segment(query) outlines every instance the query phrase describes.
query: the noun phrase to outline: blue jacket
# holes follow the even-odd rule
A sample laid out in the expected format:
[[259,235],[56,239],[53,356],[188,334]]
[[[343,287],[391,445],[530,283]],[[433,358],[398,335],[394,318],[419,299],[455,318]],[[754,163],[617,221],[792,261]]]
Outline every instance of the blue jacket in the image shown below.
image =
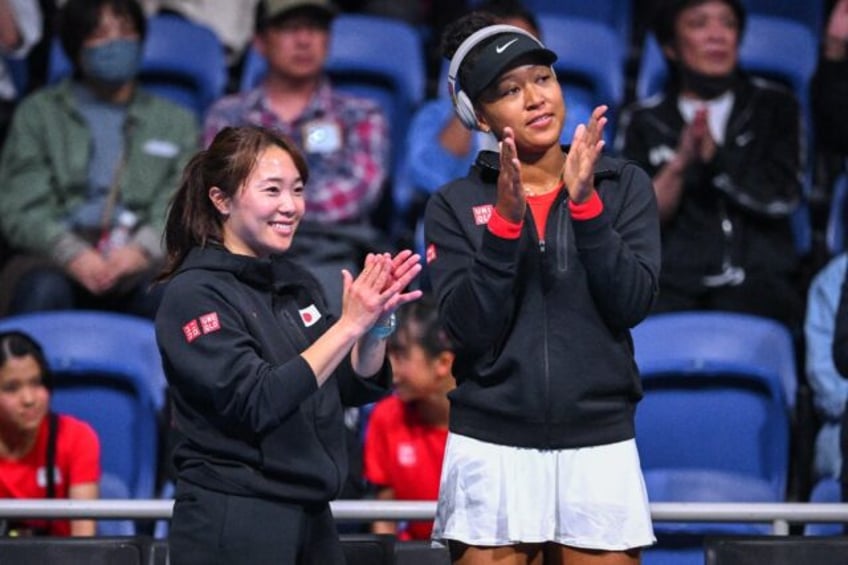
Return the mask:
[[805,364],[806,376],[812,390],[814,405],[822,424],[816,439],[814,465],[814,472],[817,478],[839,478],[842,459],[839,441],[841,422],[848,397],[848,382],[842,378],[834,365],[832,350],[836,318],[842,284],[848,263],[848,254],[843,253],[830,261],[814,278],[809,287],[804,328],[806,348]]

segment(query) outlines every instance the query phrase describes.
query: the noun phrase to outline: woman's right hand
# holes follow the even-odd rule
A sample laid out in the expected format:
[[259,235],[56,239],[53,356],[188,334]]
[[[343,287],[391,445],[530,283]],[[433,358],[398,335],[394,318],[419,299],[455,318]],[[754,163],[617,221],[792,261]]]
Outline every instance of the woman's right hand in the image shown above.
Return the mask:
[[503,132],[500,147],[500,171],[497,182],[497,198],[495,207],[499,215],[505,219],[514,223],[519,223],[523,220],[526,209],[526,199],[521,180],[521,167],[515,144],[514,133],[511,127],[506,127]]
[[695,162],[709,162],[716,153],[716,144],[709,130],[708,117],[708,112],[705,107],[697,111],[691,123],[685,126],[681,133],[680,140],[677,149],[677,158],[681,160],[682,169]]
[[382,314],[390,300],[397,295],[399,291],[392,278],[393,262],[390,254],[386,253],[379,254],[369,253],[366,257],[363,268],[359,275],[355,277],[346,269],[342,270],[343,280],[343,286],[342,309],[340,321],[350,326],[358,337],[364,335],[375,323]]

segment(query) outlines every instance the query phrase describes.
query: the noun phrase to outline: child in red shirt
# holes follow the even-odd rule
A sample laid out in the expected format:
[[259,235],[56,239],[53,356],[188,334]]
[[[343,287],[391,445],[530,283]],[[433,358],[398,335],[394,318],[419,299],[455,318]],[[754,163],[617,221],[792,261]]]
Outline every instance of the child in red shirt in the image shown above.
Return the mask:
[[[50,374],[40,346],[29,336],[20,332],[0,332],[0,498],[53,498],[94,499],[98,497],[98,483],[100,475],[99,442],[95,432],[88,424],[69,416],[50,413]],[[21,520],[1,525],[7,535],[22,535],[43,534],[61,536],[95,535],[95,522],[91,520]],[[52,473],[48,471],[48,458],[53,460]]]
[[[426,297],[399,310],[398,330],[390,339],[388,349],[393,371],[394,395],[377,403],[369,419],[364,448],[365,479],[378,487],[377,498],[401,500],[436,500],[448,428],[449,401],[446,394],[456,386],[451,371],[454,356],[449,340],[439,324],[437,309],[432,301]],[[390,522],[375,522],[372,529],[376,533],[396,533],[400,539],[429,539],[433,522],[412,522],[401,525]]]

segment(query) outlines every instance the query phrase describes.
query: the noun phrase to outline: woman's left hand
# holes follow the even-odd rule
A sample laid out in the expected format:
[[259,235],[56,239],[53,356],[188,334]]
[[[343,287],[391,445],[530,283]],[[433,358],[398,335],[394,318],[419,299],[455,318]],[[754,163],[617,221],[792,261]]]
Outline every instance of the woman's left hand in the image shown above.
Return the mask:
[[421,290],[402,292],[415,278],[421,272],[421,256],[407,249],[399,252],[392,259],[392,266],[386,290],[392,291],[392,297],[384,304],[384,314],[388,315],[402,305],[418,299],[423,295]]
[[595,164],[601,153],[604,146],[603,135],[603,130],[608,120],[605,115],[608,108],[605,104],[595,108],[587,124],[581,124],[576,128],[569,151],[566,157],[562,172],[563,179],[571,200],[578,204],[585,202],[594,190],[593,176]]

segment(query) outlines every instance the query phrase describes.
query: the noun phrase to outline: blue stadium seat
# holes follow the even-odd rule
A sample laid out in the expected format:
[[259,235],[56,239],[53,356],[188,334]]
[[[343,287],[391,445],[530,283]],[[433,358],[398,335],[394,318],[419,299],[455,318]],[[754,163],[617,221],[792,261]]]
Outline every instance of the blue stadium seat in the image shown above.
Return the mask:
[[[824,478],[815,484],[810,496],[809,502],[816,503],[842,503],[840,481],[833,478]],[[805,527],[804,534],[808,536],[840,536],[845,534],[844,524],[839,523],[808,523]]]
[[583,0],[524,0],[523,5],[541,17],[548,14],[569,17],[585,18],[607,26],[617,34],[621,42],[625,45],[629,44],[632,27],[632,0],[598,0],[590,2]]
[[[142,85],[150,91],[182,105],[192,111],[201,120],[210,104],[223,95],[227,78],[227,72],[224,49],[220,41],[212,30],[174,14],[157,14],[149,19],[139,79]],[[48,67],[48,82],[53,83],[71,73],[71,65],[58,40],[52,41]]]
[[[170,526],[170,519],[161,519],[155,521],[153,532],[153,538],[156,539],[166,540],[168,537]],[[175,490],[175,483],[170,480],[166,480],[162,486],[158,495],[159,500],[171,500],[174,498]]]
[[821,32],[825,16],[825,0],[742,0],[749,14],[756,15],[774,16],[789,19],[806,26],[816,35]]
[[29,76],[27,59],[15,58],[7,56],[2,56],[2,61],[0,65],[5,65],[6,70],[11,78],[16,92],[15,97],[19,98],[27,91]]
[[[343,91],[374,99],[387,115],[391,130],[392,163],[393,177],[397,177],[402,170],[404,141],[413,112],[424,100],[426,85],[425,59],[420,34],[412,25],[396,19],[364,14],[341,14],[333,22],[330,50],[326,66],[335,86]],[[247,52],[240,82],[240,91],[250,90],[258,85],[267,71],[267,62],[252,46]]]
[[31,335],[42,344],[49,364],[55,376],[52,406],[55,411],[73,415],[91,424],[98,434],[101,446],[102,494],[103,498],[127,498],[144,499],[153,497],[157,470],[158,442],[157,416],[164,403],[165,380],[152,321],[136,317],[108,312],[70,310],[26,314],[0,319],[0,330],[18,329]]
[[628,47],[610,27],[585,18],[560,16],[542,13],[539,17],[540,30],[546,46],[558,55],[558,59],[554,64],[558,79],[563,84],[568,112],[574,116],[568,116],[564,135],[569,142],[577,123],[584,123],[596,105],[605,104],[609,106],[608,116],[609,122],[605,131],[608,144],[614,139],[615,117],[624,99],[624,71]]
[[[99,484],[99,499],[113,499],[122,500],[131,498],[127,485],[123,479],[107,471],[103,471],[101,477]],[[137,533],[134,520],[123,519],[121,520],[97,520],[97,536],[131,536]]]
[[[773,320],[745,314],[695,311],[652,315],[633,330],[635,356],[641,374],[644,396],[636,411],[637,441],[650,499],[654,502],[739,501],[777,502],[785,500],[789,469],[790,421],[797,385],[793,344],[789,330]],[[741,524],[661,524],[655,526],[658,532],[666,533],[715,531],[756,532],[760,526]]]

